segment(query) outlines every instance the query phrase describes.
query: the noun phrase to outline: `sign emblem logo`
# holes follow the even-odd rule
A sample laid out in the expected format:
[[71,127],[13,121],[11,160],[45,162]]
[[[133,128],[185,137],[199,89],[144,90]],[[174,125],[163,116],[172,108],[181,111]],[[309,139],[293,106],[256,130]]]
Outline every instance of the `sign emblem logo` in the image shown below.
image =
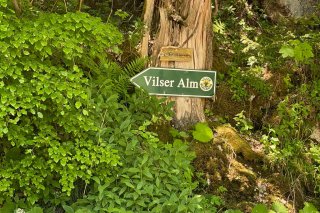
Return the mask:
[[200,86],[201,90],[206,91],[208,91],[212,89],[213,85],[213,80],[209,77],[206,76],[206,77],[201,78],[200,82]]

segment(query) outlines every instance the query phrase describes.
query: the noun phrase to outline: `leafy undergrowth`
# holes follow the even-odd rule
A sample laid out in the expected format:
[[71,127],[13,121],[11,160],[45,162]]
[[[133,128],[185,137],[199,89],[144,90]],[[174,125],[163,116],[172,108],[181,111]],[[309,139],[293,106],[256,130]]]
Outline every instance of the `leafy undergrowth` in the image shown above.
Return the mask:
[[197,173],[197,178],[201,180],[197,192],[203,194],[212,195],[216,195],[220,197],[219,210],[235,209],[239,209],[245,212],[251,212],[252,208],[258,203],[263,203],[270,206],[275,202],[279,202],[285,205],[288,210],[292,212],[303,207],[303,203],[308,200],[304,194],[294,188],[288,177],[279,172],[274,170],[267,166],[267,156],[261,156],[261,147],[259,147],[259,143],[251,138],[249,142],[240,135],[236,130],[229,126],[218,126],[213,142],[207,143],[193,142],[192,146],[196,153],[197,157],[194,161],[194,166]]
[[[275,199],[287,205],[293,212],[297,212],[302,207],[304,202],[311,201],[319,207],[320,180],[319,165],[319,120],[320,116],[319,75],[319,28],[312,27],[320,23],[319,16],[315,14],[299,18],[293,18],[275,8],[271,11],[255,2],[251,4],[247,1],[229,0],[221,3],[218,15],[214,18],[215,46],[216,53],[214,68],[220,71],[215,102],[207,103],[206,110],[208,121],[212,126],[217,127],[223,123],[231,123],[241,133],[242,137],[252,143],[251,147],[259,149],[259,153],[264,153],[263,161],[254,162],[242,152],[224,150],[224,145],[208,144],[195,144],[198,157],[195,162],[196,170],[203,172],[203,193],[217,193],[220,185],[229,190],[221,195],[225,198],[225,206],[237,207],[242,205],[250,207],[257,202],[266,202],[271,204]],[[283,16],[276,18],[269,13],[279,13]],[[218,165],[218,169],[212,169],[211,164]],[[236,148],[233,143],[229,143],[228,147]],[[228,137],[222,140],[224,144]],[[223,157],[226,152],[228,157]],[[244,211],[247,207],[241,207]]]
[[[60,5],[57,13],[47,11],[43,12],[35,8],[17,17],[5,0],[0,0],[0,43],[1,47],[0,82],[0,212],[55,212],[201,212],[253,212],[264,213],[271,209],[275,212],[297,212],[306,213],[317,212],[314,206],[320,207],[320,162],[319,133],[320,103],[319,20],[318,16],[293,20],[277,20],[242,0],[228,0],[221,2],[218,15],[214,19],[215,65],[218,74],[216,102],[207,101],[206,114],[209,125],[200,122],[190,134],[171,129],[169,109],[173,106],[132,88],[128,78],[145,67],[145,60],[136,60],[126,66],[117,64],[113,59],[128,61],[119,49],[124,37],[116,26],[84,13],[63,13]],[[127,14],[117,11],[123,21]],[[231,123],[235,128],[228,126],[223,123]],[[142,27],[137,26],[136,31],[142,31]],[[137,41],[141,32],[134,36]]]

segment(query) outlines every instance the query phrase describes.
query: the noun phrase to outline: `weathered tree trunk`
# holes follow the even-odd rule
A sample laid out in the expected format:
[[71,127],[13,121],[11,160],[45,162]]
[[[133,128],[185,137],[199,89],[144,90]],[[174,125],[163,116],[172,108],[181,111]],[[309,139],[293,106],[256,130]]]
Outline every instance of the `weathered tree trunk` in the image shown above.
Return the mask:
[[155,0],[146,0],[144,6],[144,18],[145,30],[141,44],[141,55],[144,57],[148,56],[148,47],[150,36],[150,32],[152,21],[153,14],[155,5]]
[[20,1],[16,0],[12,0],[12,1],[16,15],[19,16],[21,15],[22,11],[21,5]]
[[[159,6],[157,8],[160,15],[159,22],[159,30],[154,42],[153,51],[153,65],[159,67],[167,67],[191,69],[199,69],[201,70],[210,69],[212,65],[212,39],[211,0],[182,0],[178,1],[174,0],[159,0]],[[171,99],[176,102],[175,107],[175,116],[174,123],[177,128],[184,128],[194,124],[194,123],[205,120],[204,111],[204,99],[196,98],[175,97]],[[160,49],[165,46],[172,46],[182,48],[189,48],[193,49],[193,59],[187,62],[167,61],[160,61],[159,57]]]

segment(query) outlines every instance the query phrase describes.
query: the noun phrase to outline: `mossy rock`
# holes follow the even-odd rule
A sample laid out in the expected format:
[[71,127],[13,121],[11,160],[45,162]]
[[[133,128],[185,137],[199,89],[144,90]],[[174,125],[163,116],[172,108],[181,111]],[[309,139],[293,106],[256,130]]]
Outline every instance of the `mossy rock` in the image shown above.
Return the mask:
[[215,128],[215,130],[218,134],[217,138],[221,139],[222,140],[231,147],[233,151],[237,154],[241,154],[244,158],[245,160],[252,161],[262,161],[263,159],[263,155],[262,153],[258,153],[253,150],[252,149],[250,145],[246,140],[242,139],[235,129],[228,125],[223,125]]
[[240,162],[236,160],[232,159],[230,163],[231,163],[232,168],[234,168],[237,172],[237,173],[242,175],[243,176],[247,177],[251,180],[255,180],[257,178],[257,174],[256,174],[252,171],[253,170],[249,168]]

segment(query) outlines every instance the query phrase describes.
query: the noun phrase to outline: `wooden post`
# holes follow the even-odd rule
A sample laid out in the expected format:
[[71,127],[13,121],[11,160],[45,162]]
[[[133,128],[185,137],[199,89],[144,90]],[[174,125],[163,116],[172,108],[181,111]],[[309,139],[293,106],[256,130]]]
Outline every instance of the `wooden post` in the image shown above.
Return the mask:
[[[211,68],[212,64],[212,23],[211,0],[182,0],[178,1],[174,0],[159,0],[158,11],[160,15],[158,23],[159,29],[158,33],[154,42],[153,51],[153,65],[159,67],[181,68],[192,69],[207,70]],[[174,120],[174,125],[178,128],[186,128],[196,123],[205,121],[204,108],[204,99],[199,98],[177,97],[173,97],[172,100],[176,102],[174,109],[176,113]],[[191,48],[193,51],[193,56],[191,60],[187,61],[161,61],[159,56],[161,47],[171,46],[179,48]]]

